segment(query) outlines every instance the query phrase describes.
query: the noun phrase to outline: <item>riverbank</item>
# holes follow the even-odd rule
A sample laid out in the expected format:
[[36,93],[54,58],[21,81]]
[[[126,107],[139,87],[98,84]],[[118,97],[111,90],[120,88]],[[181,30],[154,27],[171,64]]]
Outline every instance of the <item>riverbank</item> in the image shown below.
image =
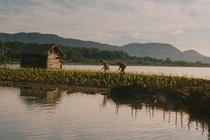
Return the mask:
[[49,91],[53,91],[57,89],[58,87],[58,92],[65,91],[68,93],[82,92],[87,93],[97,93],[108,94],[110,90],[109,88],[90,87],[78,86],[71,85],[65,84],[46,84],[42,83],[28,82],[24,82],[8,81],[0,81],[0,86],[13,87],[24,88],[35,89],[39,89]]

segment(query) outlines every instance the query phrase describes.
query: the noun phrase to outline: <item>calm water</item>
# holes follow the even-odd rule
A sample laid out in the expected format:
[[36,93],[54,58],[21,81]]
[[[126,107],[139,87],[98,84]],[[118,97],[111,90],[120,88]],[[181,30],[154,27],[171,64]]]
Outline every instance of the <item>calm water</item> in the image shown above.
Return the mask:
[[56,93],[43,91],[33,91],[20,89],[16,88],[0,87],[0,96],[1,100],[0,105],[0,140],[7,140],[67,140],[141,140],[163,140],[167,139],[174,140],[206,140],[210,139],[208,129],[209,125],[202,121],[190,121],[190,116],[183,112],[177,112],[159,107],[156,107],[136,102],[120,101],[114,101],[99,93],[93,95],[81,93],[76,93],[68,94],[65,92]]

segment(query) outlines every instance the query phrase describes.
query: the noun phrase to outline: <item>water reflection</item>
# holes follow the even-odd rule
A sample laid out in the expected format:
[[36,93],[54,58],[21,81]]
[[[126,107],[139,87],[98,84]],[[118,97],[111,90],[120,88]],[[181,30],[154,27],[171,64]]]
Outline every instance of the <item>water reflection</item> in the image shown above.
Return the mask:
[[[185,110],[181,109],[173,109],[168,106],[162,104],[158,104],[153,102],[149,103],[145,103],[141,101],[133,99],[134,100],[130,99],[129,100],[125,99],[109,98],[106,96],[104,99],[102,104],[106,106],[107,102],[114,102],[115,104],[115,110],[116,114],[118,114],[120,110],[121,107],[127,105],[125,106],[130,106],[131,110],[131,115],[132,117],[136,117],[138,116],[138,112],[142,112],[139,110],[143,110],[145,109],[147,113],[150,118],[154,118],[156,114],[154,113],[158,113],[162,112],[162,118],[164,123],[166,122],[170,124],[173,123],[174,123],[175,127],[181,127],[187,126],[189,130],[195,126],[196,130],[201,130],[201,131],[203,135],[205,131],[208,131],[208,139],[210,140],[210,119],[207,118],[209,117],[201,118],[197,117],[197,115],[193,114],[188,114]],[[187,122],[183,120],[186,120],[186,115],[187,117]]]
[[61,93],[59,92],[50,91],[33,89],[21,89],[20,92],[21,99],[27,104],[29,105],[34,104],[47,104],[56,105],[56,102],[60,100],[61,96]]
[[126,100],[112,99],[104,95],[98,94],[76,92],[76,93],[61,92],[43,91],[45,90],[2,88],[0,86],[0,95],[1,99],[0,106],[0,139],[15,139],[19,140],[26,139],[93,139],[142,139],[150,140],[155,139],[159,140],[166,139],[204,139],[204,140],[208,139],[209,129],[209,121],[189,115],[183,110],[173,110],[170,108],[156,104],[152,104],[141,102],[137,100]]

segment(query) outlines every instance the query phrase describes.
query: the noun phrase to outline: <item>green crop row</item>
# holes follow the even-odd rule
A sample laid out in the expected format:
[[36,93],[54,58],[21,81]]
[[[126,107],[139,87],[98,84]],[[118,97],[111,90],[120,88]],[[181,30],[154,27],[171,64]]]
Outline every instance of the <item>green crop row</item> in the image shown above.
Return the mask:
[[143,87],[164,88],[174,88],[193,87],[197,86],[204,85],[208,82],[208,80],[200,79],[184,76],[169,75],[159,74],[155,74],[133,73],[126,73],[123,75],[120,73],[113,72],[109,72],[105,73],[100,71],[84,70],[56,70],[40,69],[32,68],[10,69],[2,69],[4,68],[0,69],[0,80],[8,81],[29,82],[34,82],[50,84],[62,83],[64,84],[84,86],[107,87],[109,87],[121,85],[130,85],[135,84],[139,85]]

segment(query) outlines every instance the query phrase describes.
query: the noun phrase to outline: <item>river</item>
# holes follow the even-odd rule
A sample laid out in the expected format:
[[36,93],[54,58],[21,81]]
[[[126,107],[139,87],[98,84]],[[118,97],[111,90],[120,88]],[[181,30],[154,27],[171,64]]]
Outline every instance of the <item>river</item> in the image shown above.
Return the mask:
[[206,140],[210,139],[209,132],[209,124],[205,121],[191,119],[191,116],[183,111],[174,111],[170,109],[137,102],[122,100],[117,100],[110,99],[106,96],[99,93],[93,94],[87,94],[79,92],[69,94],[64,91],[55,93],[51,91],[46,91],[22,89],[10,87],[0,87],[0,96],[1,100],[0,105],[0,139],[3,140],[60,140],[155,140],[163,140],[167,139],[176,140]]

